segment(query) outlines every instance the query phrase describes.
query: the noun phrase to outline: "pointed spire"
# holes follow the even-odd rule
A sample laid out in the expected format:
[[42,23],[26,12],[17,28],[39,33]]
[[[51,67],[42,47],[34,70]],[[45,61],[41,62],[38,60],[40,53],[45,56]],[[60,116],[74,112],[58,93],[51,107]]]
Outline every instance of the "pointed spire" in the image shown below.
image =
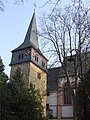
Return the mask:
[[35,9],[34,12],[29,26],[27,32],[23,43],[18,47],[11,52],[15,51],[26,48],[32,46],[36,48],[37,49],[39,49],[38,40],[37,29],[36,22]]
[[39,47],[38,42],[37,29],[36,21],[35,10],[34,11],[30,24],[27,32],[26,35],[24,42],[30,42],[34,44],[38,49]]

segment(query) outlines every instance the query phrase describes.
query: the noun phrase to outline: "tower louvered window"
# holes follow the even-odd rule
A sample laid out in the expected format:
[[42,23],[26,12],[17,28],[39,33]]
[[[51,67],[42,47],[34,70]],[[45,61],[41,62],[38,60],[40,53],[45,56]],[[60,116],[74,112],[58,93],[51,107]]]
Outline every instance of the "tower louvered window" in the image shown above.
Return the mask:
[[23,59],[24,55],[23,54],[19,54],[18,58],[19,60]]

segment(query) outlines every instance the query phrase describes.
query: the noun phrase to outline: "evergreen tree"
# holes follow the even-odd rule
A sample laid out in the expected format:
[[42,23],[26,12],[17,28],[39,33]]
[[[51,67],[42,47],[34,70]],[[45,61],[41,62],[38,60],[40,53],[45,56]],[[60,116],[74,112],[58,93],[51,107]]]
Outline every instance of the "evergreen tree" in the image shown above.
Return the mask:
[[7,99],[6,104],[6,108],[5,110],[6,112],[4,116],[5,120],[11,120],[9,119],[14,120],[14,119],[17,120],[42,120],[44,119],[42,115],[43,113],[43,109],[41,99],[38,95],[37,97],[37,92],[35,90],[34,86],[31,84],[29,88],[26,87],[23,81],[23,74],[22,76],[20,68],[18,68],[12,78],[13,78],[6,86],[7,95],[6,98]]
[[4,97],[6,93],[5,94],[4,87],[4,86],[7,80],[8,80],[8,76],[4,73],[4,67],[3,62],[0,56],[0,120],[4,120],[4,118],[2,117],[4,117],[5,103],[5,97]]
[[88,73],[84,75],[84,76],[81,80],[81,81],[78,86],[77,91],[76,101],[77,115],[77,120],[90,120],[90,70]]
[[0,120],[45,120],[48,118],[44,117],[43,116],[43,109],[42,102],[40,96],[37,95],[37,92],[32,84],[27,88],[25,85],[24,81],[23,80],[23,74],[22,76],[21,71],[19,67],[15,72],[15,73],[12,78],[13,79],[8,81],[10,82],[6,82],[8,79],[7,75],[4,72],[4,67],[1,57],[0,59]]
[[7,75],[4,73],[4,67],[3,62],[0,56],[0,83],[3,82],[7,81],[8,79]]

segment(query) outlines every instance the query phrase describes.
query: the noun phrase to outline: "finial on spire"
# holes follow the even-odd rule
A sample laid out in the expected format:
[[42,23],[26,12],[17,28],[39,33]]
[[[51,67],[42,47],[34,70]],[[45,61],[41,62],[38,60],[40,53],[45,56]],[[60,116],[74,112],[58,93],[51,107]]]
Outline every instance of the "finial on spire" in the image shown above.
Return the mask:
[[34,12],[36,8],[37,7],[35,2],[34,5]]

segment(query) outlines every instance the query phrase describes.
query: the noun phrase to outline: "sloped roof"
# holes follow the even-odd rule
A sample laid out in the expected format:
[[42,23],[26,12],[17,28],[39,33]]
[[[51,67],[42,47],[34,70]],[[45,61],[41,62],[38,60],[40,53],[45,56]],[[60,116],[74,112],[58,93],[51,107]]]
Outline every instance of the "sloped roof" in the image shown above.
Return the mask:
[[33,46],[34,48],[39,49],[38,43],[37,30],[36,22],[35,11],[34,11],[31,21],[26,34],[24,41],[20,46],[13,50],[12,51],[12,52],[16,51],[29,47]]
[[[48,81],[53,81],[59,79],[57,78],[61,78],[66,77],[65,73],[63,69],[63,67],[56,67],[58,68],[54,68],[48,69]],[[69,66],[68,69],[69,76],[74,76],[75,72],[74,70],[74,66],[72,65],[73,66]]]
[[[63,78],[66,77],[62,66],[60,67],[52,68],[48,69],[47,84],[47,92],[48,90],[52,91],[57,90],[57,83],[59,78]],[[90,52],[86,52],[88,53],[82,53],[82,60],[81,58],[82,62],[82,72],[83,74],[87,72],[88,72],[88,71],[90,68]],[[69,76],[75,76],[75,65],[74,67],[75,63],[73,63],[77,61],[76,59],[78,58],[76,57],[78,56],[74,55],[72,57],[73,60],[76,60],[76,61],[71,62],[73,61],[70,61],[68,62],[67,67],[68,72]],[[71,58],[70,57],[72,56],[68,56],[67,59],[68,60],[72,59]],[[72,87],[74,87],[75,81],[73,84],[72,82]],[[80,63],[77,63],[79,66],[80,68]]]
[[[65,74],[63,68],[64,67],[56,67],[58,68],[54,68],[48,69],[47,83],[47,90],[54,91],[52,90],[57,90],[57,86],[58,88],[57,84],[58,85],[57,83],[59,78],[63,78],[67,76]],[[68,71],[68,72],[70,76],[74,76],[75,71],[74,73],[74,69],[71,68],[73,67],[69,66]],[[72,66],[73,66],[73,65],[72,64]]]
[[[52,68],[48,69],[48,80],[56,80],[59,76],[59,74],[62,75],[62,71],[63,72],[61,67],[55,67],[57,68]],[[60,73],[60,71],[61,71],[61,72]]]

